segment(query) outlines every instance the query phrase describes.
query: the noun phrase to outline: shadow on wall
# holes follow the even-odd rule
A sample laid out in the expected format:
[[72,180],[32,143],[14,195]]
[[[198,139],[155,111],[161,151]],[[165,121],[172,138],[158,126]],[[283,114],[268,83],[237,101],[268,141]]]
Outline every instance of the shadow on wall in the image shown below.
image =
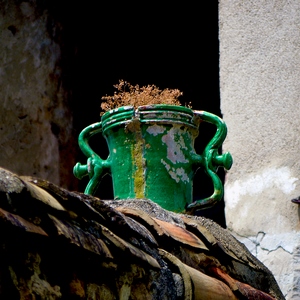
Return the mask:
[[[71,88],[73,95],[74,126],[77,136],[84,127],[100,120],[100,98],[105,95],[112,95],[114,91],[113,84],[118,83],[119,79],[123,79],[133,84],[145,85],[154,84],[162,89],[167,88],[178,88],[183,92],[182,103],[191,102],[194,109],[205,110],[220,116],[219,77],[218,7],[217,1],[207,1],[199,7],[195,5],[179,3],[168,7],[139,5],[135,6],[127,3],[111,3],[99,4],[95,8],[90,2],[84,5],[72,3],[72,7],[57,1],[48,4],[50,14],[62,24],[64,82]],[[210,195],[213,187],[209,178],[198,173],[195,178],[194,191],[195,200]],[[209,125],[203,124],[196,142],[196,149],[199,154],[204,146],[214,134],[215,129]],[[224,202],[217,207],[218,212],[205,211],[201,214],[207,215],[225,227],[224,208]],[[108,199],[112,197],[111,178],[105,175],[99,197]],[[93,146],[97,153],[104,158],[109,154],[104,139],[98,139]],[[85,164],[86,158],[80,153],[77,160]],[[83,191],[86,182],[81,181],[78,188]],[[224,177],[221,171],[220,176]]]

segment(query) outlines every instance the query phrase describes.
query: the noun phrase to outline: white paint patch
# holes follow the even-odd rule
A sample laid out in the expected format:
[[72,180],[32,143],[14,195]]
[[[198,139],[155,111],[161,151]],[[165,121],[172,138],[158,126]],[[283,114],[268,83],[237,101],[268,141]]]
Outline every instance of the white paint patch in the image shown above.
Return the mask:
[[172,179],[173,179],[178,183],[180,180],[184,182],[189,182],[189,178],[185,171],[182,167],[175,169],[175,168],[170,166],[167,162],[162,159],[161,158],[161,162],[165,167]]
[[154,125],[148,127],[147,130],[148,133],[154,136],[156,136],[156,135],[164,133],[166,129],[165,128],[165,127],[157,125],[158,124],[154,124]]
[[162,159],[161,158],[161,163],[164,165],[168,172],[171,168],[172,167],[168,164]]
[[231,184],[225,186],[225,193],[226,197],[229,201],[226,202],[229,208],[233,208],[237,205],[240,200],[240,197],[244,195],[257,195],[268,189],[277,189],[281,191],[285,194],[289,194],[295,189],[298,178],[292,177],[290,169],[286,167],[279,168],[270,168],[265,170],[260,174],[251,176],[251,178],[238,180]]
[[185,182],[189,182],[189,178],[185,172],[184,168],[180,167],[181,168],[177,168],[176,171],[176,175],[181,178],[181,180]]
[[167,157],[173,164],[180,163],[188,163],[188,161],[185,156],[182,150],[183,149],[187,150],[187,147],[182,136],[182,131],[179,127],[181,126],[175,126],[169,130],[167,134],[162,137],[162,142],[166,144],[167,146]]

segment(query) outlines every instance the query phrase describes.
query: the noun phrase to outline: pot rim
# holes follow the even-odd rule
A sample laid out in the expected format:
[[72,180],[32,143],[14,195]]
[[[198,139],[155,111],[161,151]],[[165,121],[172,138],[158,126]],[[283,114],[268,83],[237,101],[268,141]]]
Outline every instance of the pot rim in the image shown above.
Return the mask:
[[155,123],[164,124],[178,124],[191,127],[194,129],[198,129],[199,121],[196,117],[192,109],[187,107],[183,106],[164,104],[154,104],[150,105],[145,105],[137,107],[135,110],[133,106],[124,106],[116,108],[109,111],[104,114],[101,119],[103,128],[103,132],[108,130],[117,126],[125,125],[134,120],[142,123],[151,124]]

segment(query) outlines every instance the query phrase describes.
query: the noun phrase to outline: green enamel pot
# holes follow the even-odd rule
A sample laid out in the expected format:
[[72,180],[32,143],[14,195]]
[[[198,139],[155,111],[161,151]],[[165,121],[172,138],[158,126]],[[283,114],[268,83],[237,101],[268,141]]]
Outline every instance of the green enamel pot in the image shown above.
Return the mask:
[[[79,146],[88,159],[86,165],[76,164],[74,168],[74,175],[79,179],[89,174],[90,180],[85,190],[86,194],[94,194],[100,187],[101,177],[107,173],[111,173],[113,184],[114,198],[119,200],[134,199],[150,199],[166,209],[175,212],[180,212],[211,207],[223,197],[223,185],[216,172],[220,166],[228,170],[232,164],[232,158],[230,153],[219,154],[219,150],[227,134],[226,126],[222,119],[215,115],[204,111],[195,111],[186,107],[160,104],[154,105],[141,106],[135,109],[131,106],[124,106],[107,112],[102,116],[101,121],[85,128],[79,135]],[[210,197],[192,202],[193,196],[193,180],[196,170],[202,167],[212,180],[215,192]],[[201,122],[208,122],[216,125],[216,133],[201,154],[197,154],[194,148],[194,142],[198,135]],[[109,155],[107,159],[102,159],[90,148],[89,139],[96,134],[101,134],[106,140],[109,150]]]

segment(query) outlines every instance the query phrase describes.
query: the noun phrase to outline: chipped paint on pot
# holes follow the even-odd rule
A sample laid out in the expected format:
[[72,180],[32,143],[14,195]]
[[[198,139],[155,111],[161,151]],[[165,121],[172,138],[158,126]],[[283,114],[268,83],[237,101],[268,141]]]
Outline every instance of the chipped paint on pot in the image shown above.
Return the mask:
[[[138,107],[135,111],[132,107],[122,107],[109,111],[102,116],[101,122],[92,125],[83,130],[79,137],[79,145],[88,159],[89,170],[83,165],[77,164],[74,168],[74,174],[79,178],[88,174],[91,179],[84,193],[92,194],[96,191],[103,173],[111,172],[115,199],[149,199],[159,204],[164,208],[172,211],[181,212],[190,207],[191,209],[211,206],[222,197],[223,193],[222,183],[216,173],[218,167],[223,166],[228,169],[232,162],[229,152],[221,155],[217,152],[226,135],[226,127],[224,123],[219,117],[203,111],[193,111],[186,107],[167,105],[150,105]],[[193,181],[196,169],[202,166],[212,179],[214,186],[214,194],[210,197],[192,203]],[[207,146],[202,155],[197,154],[194,148],[194,142],[199,132],[199,126],[202,121],[210,122],[216,125],[217,129],[216,135]],[[91,136],[101,132],[106,139],[109,149],[109,157],[103,161],[89,146],[88,141]]]
[[[175,164],[178,163],[188,163],[189,160],[187,158],[184,152],[184,151],[188,150],[188,148],[185,144],[184,138],[183,137],[186,133],[187,128],[186,127],[182,130],[180,125],[175,124],[172,127],[162,138],[162,142],[166,144],[167,148],[167,157],[171,162]],[[189,138],[189,142],[193,142],[193,138],[192,135],[190,140]]]
[[155,125],[151,125],[147,128],[147,132],[152,135],[156,136],[156,135],[164,133],[166,129],[165,127],[160,125],[154,124]]
[[175,169],[175,168],[170,166],[164,159],[161,159],[161,163],[164,165],[170,176],[173,180],[174,179],[178,184],[180,180],[184,182],[188,182],[190,181],[188,176],[185,171],[182,167]]

